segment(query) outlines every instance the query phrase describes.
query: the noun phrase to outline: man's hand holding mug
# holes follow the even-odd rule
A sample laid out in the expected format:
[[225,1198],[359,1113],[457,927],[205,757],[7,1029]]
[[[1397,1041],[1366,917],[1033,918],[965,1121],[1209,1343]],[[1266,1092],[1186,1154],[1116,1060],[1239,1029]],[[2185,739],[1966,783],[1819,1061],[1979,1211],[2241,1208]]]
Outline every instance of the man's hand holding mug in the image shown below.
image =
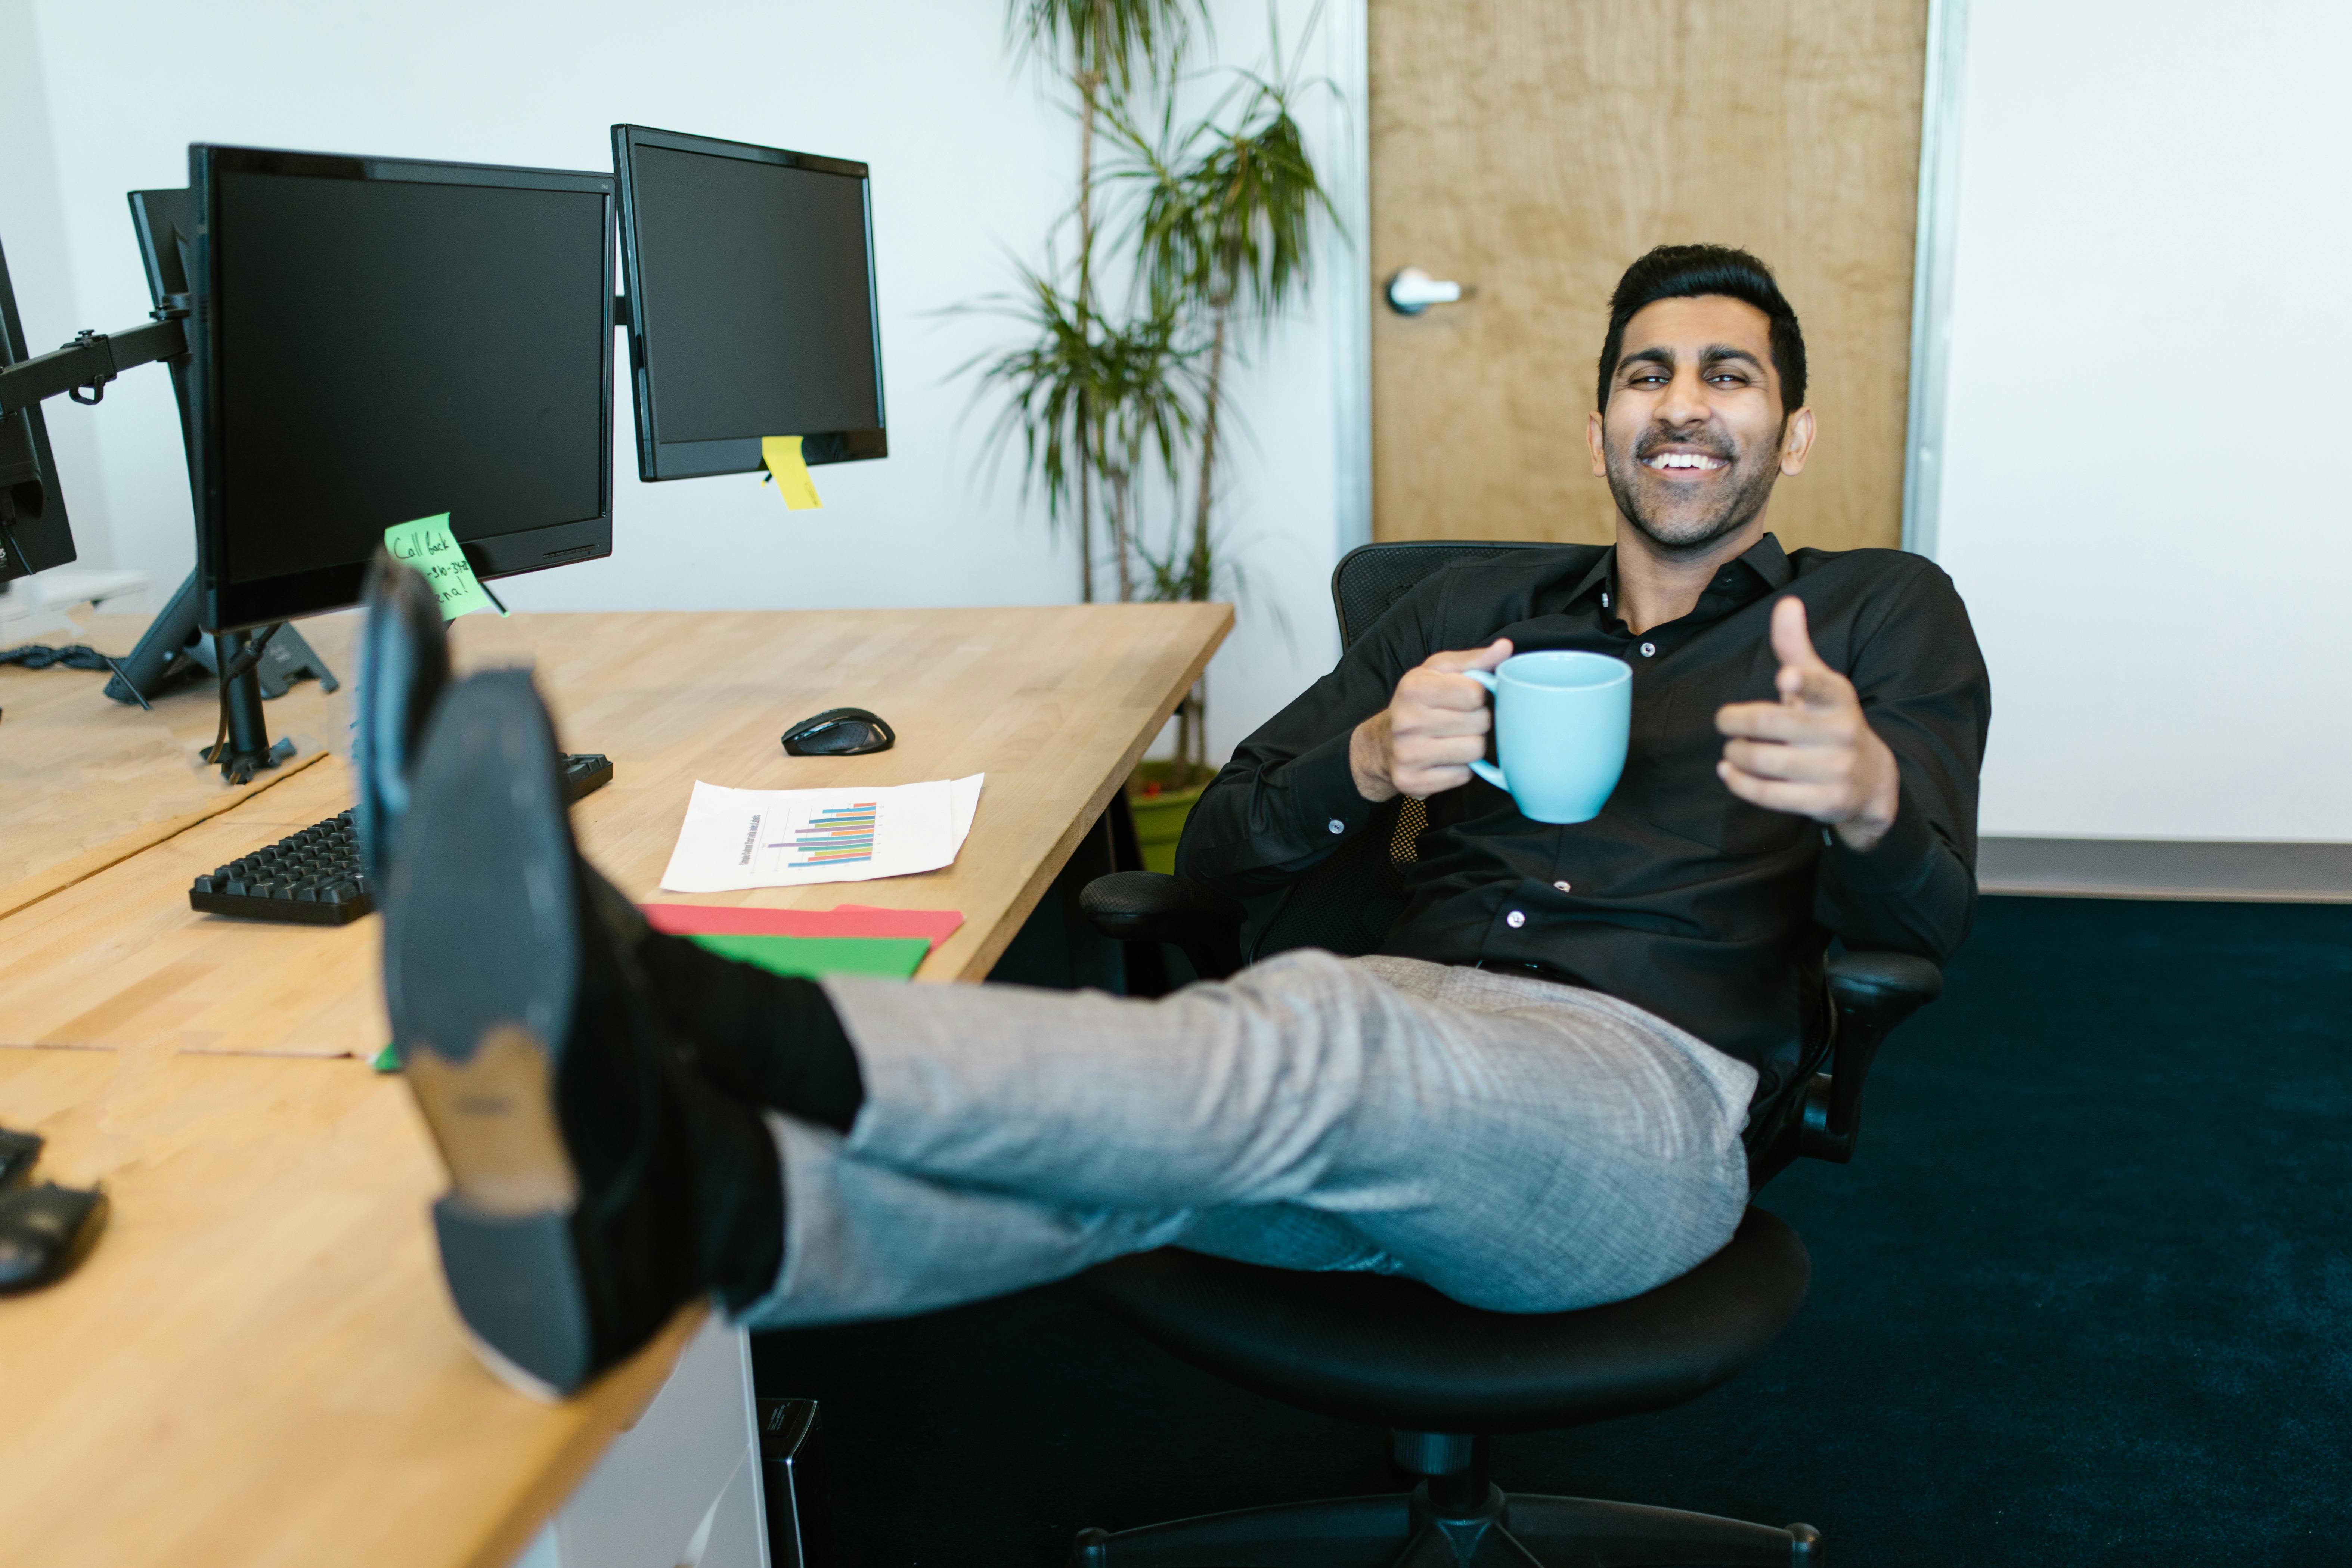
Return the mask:
[[1483,649],[1439,651],[1401,678],[1388,708],[1358,726],[1350,738],[1349,761],[1358,791],[1375,804],[1401,794],[1420,800],[1468,783],[1471,761],[1483,759],[1492,722],[1486,689],[1462,672],[1471,669],[1492,671],[1513,653],[1511,642],[1500,638]]

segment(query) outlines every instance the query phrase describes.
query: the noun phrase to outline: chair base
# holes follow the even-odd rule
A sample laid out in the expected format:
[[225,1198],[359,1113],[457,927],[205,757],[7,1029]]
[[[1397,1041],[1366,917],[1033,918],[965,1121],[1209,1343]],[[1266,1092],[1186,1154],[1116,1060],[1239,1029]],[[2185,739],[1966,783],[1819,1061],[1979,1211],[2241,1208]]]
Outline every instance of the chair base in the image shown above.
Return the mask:
[[1433,1510],[1426,1482],[1409,1493],[1326,1500],[1208,1515],[1113,1533],[1093,1529],[1079,1532],[1069,1560],[1072,1568],[1817,1568],[1824,1562],[1821,1532],[1802,1523],[1778,1529],[1696,1513],[1604,1500],[1507,1493],[1490,1485],[1484,1505],[1459,1516]]

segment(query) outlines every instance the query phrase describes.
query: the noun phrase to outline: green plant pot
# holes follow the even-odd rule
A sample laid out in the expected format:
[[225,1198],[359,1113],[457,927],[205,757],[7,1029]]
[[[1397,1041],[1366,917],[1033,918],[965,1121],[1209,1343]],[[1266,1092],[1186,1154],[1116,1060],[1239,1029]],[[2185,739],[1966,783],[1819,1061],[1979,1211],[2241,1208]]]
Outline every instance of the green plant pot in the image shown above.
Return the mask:
[[1129,792],[1129,803],[1145,869],[1173,874],[1177,846],[1189,813],[1202,793],[1202,785],[1181,790],[1165,790],[1147,795],[1139,789]]

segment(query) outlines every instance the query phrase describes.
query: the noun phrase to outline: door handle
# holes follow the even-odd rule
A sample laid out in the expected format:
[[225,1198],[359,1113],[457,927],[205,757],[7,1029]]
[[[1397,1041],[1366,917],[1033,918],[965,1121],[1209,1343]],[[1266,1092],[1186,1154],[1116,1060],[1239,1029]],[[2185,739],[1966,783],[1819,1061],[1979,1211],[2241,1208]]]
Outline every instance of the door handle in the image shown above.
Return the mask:
[[1391,275],[1385,287],[1385,296],[1391,308],[1400,315],[1413,316],[1423,313],[1431,305],[1459,302],[1466,291],[1459,282],[1433,279],[1421,268],[1409,266]]

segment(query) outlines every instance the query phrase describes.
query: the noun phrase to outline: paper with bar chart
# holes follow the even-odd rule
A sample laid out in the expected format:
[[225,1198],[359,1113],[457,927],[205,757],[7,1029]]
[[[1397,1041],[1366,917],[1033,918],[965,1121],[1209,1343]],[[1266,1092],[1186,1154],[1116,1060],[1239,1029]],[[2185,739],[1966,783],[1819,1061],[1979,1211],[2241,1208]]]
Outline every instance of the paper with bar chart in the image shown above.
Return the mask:
[[710,892],[880,879],[939,869],[951,864],[975,816],[984,774],[951,781],[940,780],[880,788],[764,791],[733,789],[697,781],[669,864],[660,884],[677,892]]

